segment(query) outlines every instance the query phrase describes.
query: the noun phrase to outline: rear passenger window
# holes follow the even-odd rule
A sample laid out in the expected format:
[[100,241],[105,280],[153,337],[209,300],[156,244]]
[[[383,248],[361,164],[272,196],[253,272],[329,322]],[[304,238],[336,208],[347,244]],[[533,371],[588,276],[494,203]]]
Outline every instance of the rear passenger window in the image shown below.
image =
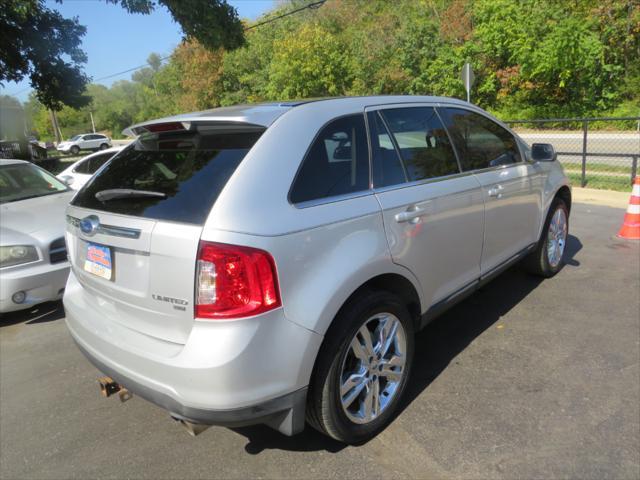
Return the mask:
[[74,169],[74,173],[83,174],[88,174],[92,175],[110,158],[115,154],[111,152],[106,154],[96,155],[83,161],[77,165]]
[[463,169],[468,171],[517,163],[521,161],[521,156],[514,136],[501,126],[484,116],[464,109],[447,108],[441,110],[447,129],[452,136],[459,153]]
[[352,115],[336,119],[325,126],[314,141],[304,160],[291,188],[290,199],[293,204],[366,190],[369,188],[369,171],[367,139],[363,115]]
[[[459,168],[455,154],[447,133],[434,108],[430,107],[410,107],[412,108],[389,109],[381,110],[380,112],[397,145],[408,181],[416,181],[444,176],[459,173]],[[384,148],[384,140],[380,138],[380,147]]]

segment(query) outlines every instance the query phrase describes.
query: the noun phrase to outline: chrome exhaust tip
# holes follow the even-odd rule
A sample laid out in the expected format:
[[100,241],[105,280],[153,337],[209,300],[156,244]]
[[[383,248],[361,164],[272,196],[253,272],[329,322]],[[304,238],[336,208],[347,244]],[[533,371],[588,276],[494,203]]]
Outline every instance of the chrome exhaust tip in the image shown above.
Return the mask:
[[190,435],[194,437],[198,435],[210,427],[212,425],[199,424],[193,423],[183,419],[171,415],[171,418],[176,422],[180,424]]

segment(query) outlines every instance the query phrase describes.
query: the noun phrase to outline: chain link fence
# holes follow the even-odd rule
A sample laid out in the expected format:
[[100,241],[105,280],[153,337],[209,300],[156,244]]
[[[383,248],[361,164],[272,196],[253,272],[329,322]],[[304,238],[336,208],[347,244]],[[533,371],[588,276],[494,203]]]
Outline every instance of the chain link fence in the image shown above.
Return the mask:
[[529,143],[549,143],[553,145],[572,183],[584,187],[627,191],[638,171],[638,163],[640,159],[640,116],[636,117],[588,118],[520,120],[504,121]]

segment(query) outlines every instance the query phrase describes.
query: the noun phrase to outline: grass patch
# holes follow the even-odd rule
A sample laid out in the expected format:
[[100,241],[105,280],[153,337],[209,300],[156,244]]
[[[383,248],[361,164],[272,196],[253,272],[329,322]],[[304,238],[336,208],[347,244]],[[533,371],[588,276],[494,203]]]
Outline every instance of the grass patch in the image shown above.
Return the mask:
[[[600,176],[591,174],[587,170],[586,179],[586,183],[585,187],[589,188],[610,190],[627,192],[631,192],[631,182],[629,176],[610,176],[600,175]],[[581,187],[581,172],[575,172],[572,170],[565,170],[568,177],[572,185],[577,187]]]
[[[631,165],[626,166],[616,165],[612,165],[600,163],[591,163],[587,161],[586,168],[587,172],[593,172],[610,173],[630,175],[631,169]],[[577,171],[581,172],[581,163],[561,163],[566,171]]]

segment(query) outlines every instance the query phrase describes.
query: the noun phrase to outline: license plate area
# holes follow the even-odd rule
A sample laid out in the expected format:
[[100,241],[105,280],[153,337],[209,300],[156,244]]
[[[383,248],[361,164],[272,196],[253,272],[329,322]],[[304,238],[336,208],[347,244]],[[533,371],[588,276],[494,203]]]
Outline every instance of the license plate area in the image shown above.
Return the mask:
[[112,251],[110,247],[88,242],[86,246],[86,255],[84,265],[84,269],[85,271],[102,278],[110,281],[114,281],[114,271]]

